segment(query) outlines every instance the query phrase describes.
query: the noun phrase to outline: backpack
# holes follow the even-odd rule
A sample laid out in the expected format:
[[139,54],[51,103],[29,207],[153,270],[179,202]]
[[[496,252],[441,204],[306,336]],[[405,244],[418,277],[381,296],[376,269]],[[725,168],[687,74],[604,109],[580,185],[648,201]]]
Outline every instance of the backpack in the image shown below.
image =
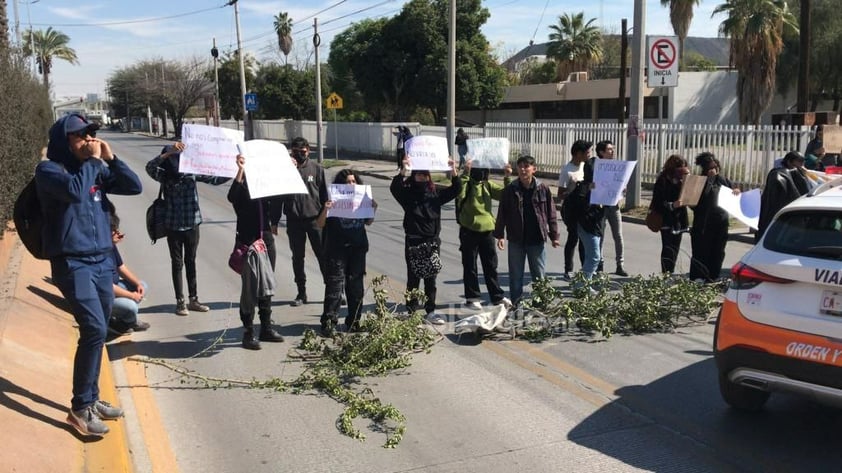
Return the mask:
[[34,177],[33,177],[21,191],[16,199],[13,210],[13,219],[18,236],[28,251],[37,259],[48,259],[45,253],[42,236],[43,218],[40,202]]

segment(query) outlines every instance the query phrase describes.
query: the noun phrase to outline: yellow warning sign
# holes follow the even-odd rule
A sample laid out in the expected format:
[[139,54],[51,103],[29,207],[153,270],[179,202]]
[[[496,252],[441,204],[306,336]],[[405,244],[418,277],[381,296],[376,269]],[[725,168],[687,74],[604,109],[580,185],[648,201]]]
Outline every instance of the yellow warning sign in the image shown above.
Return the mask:
[[326,109],[343,109],[343,99],[339,95],[333,92],[326,98]]

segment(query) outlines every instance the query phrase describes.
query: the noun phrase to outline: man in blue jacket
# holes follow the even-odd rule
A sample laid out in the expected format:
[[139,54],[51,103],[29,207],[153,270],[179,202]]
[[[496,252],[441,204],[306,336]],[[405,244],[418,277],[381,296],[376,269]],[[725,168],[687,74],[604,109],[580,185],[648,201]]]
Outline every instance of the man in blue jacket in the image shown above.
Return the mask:
[[104,436],[109,430],[101,419],[115,419],[123,416],[123,411],[99,399],[98,385],[103,348],[114,296],[112,281],[114,263],[110,257],[113,245],[109,211],[108,212],[106,194],[137,195],[142,189],[139,177],[114,155],[108,143],[95,137],[97,127],[80,115],[70,114],[58,120],[51,128],[46,160],[37,165],[35,179],[43,216],[42,238],[45,252],[51,263],[52,279],[69,304],[80,332],[74,363],[73,380],[73,395],[67,421],[83,435]]

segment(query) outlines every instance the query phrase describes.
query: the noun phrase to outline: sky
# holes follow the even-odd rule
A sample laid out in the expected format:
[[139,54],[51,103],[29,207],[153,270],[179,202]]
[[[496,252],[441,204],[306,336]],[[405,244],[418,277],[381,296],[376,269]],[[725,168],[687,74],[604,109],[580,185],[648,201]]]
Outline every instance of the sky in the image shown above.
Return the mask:
[[[209,58],[214,37],[221,54],[237,48],[236,25],[233,6],[226,6],[227,0],[88,0],[84,2],[60,0],[4,0],[7,4],[11,41],[15,41],[15,2],[17,6],[20,30],[53,28],[67,34],[79,60],[78,66],[56,59],[51,75],[54,97],[85,96],[90,93],[104,94],[108,77],[116,70],[146,59],[186,60],[194,57]],[[292,63],[314,63],[312,40],[314,18],[318,18],[321,39],[320,60],[326,62],[332,38],[355,22],[368,18],[390,17],[397,14],[405,2],[401,0],[314,0],[291,5],[287,2],[262,0],[238,0],[240,25],[244,49],[262,61],[284,62],[273,28],[273,16],[285,10],[294,21],[293,32],[294,48],[288,59]],[[633,26],[634,0],[483,0],[483,5],[492,14],[482,30],[497,55],[504,59],[528,45],[530,40],[540,43],[548,41],[549,25],[557,23],[559,15],[584,12],[586,19],[596,19],[595,23],[612,33],[619,33],[621,18],[627,18],[629,26]],[[704,0],[696,7],[689,36],[715,37],[722,17],[710,17],[719,0]],[[660,5],[660,0],[646,0],[645,34],[650,35],[673,35],[668,10]]]

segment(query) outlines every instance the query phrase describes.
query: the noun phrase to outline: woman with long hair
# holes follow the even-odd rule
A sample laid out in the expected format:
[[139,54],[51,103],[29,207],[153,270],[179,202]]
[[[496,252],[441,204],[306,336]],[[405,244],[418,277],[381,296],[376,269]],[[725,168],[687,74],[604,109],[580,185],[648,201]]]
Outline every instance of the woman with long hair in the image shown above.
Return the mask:
[[717,204],[721,187],[730,188],[735,194],[740,192],[729,179],[721,175],[721,164],[711,152],[703,152],[696,157],[695,163],[700,169],[700,175],[705,176],[707,180],[698,203],[693,209],[694,219],[691,230],[691,244],[692,254],[689,278],[695,281],[712,282],[719,278],[725,255],[725,248],[728,240],[729,214]]
[[684,179],[689,174],[688,161],[680,155],[671,155],[665,163],[661,172],[658,176],[654,185],[653,196],[650,206],[651,210],[658,212],[662,215],[663,223],[660,231],[662,247],[661,252],[661,272],[666,273],[674,273],[683,233],[689,231],[688,214],[685,204],[679,199]]

